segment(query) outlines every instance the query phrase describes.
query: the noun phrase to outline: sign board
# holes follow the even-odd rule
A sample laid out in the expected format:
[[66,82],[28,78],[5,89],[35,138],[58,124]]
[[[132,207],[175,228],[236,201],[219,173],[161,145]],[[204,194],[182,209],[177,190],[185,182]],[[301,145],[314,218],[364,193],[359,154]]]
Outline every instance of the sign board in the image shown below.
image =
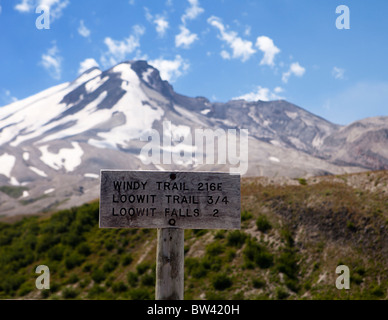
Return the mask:
[[100,228],[169,228],[192,229],[239,229],[241,221],[240,214],[240,176],[227,173],[207,172],[177,172],[155,171],[115,171],[101,170],[100,216]]

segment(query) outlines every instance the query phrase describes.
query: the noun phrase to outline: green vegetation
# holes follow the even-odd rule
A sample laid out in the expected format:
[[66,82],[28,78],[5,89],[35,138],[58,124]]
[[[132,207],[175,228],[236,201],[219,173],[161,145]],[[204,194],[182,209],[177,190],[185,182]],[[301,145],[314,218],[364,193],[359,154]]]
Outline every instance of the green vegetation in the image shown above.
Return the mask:
[[299,178],[298,180],[301,186],[302,185],[307,185],[307,180],[304,178]]
[[[380,190],[388,179],[381,178],[376,188],[373,174],[368,179],[367,183],[377,189],[373,193],[359,183],[356,189],[347,185],[354,178],[348,174],[345,181],[333,182],[330,177],[318,178],[306,188],[302,185],[286,185],[264,184],[242,180],[242,230],[185,230],[185,299],[388,299],[388,226],[388,193]],[[154,299],[155,281],[156,230],[124,229],[98,229],[98,201],[47,216],[25,218],[12,224],[0,223],[0,299],[17,298],[46,299]],[[351,273],[351,290],[337,290],[335,286],[335,267],[341,264],[347,265]],[[39,265],[47,265],[50,269],[51,281],[49,290],[36,290],[35,285],[36,275],[35,268]]]
[[264,232],[266,232],[272,228],[272,226],[268,220],[266,216],[262,215],[261,215],[257,218],[256,223],[256,225],[259,231]]
[[27,187],[15,186],[1,186],[0,188],[0,192],[2,192],[6,194],[11,197],[16,199],[22,196],[24,191],[27,191],[28,189]]

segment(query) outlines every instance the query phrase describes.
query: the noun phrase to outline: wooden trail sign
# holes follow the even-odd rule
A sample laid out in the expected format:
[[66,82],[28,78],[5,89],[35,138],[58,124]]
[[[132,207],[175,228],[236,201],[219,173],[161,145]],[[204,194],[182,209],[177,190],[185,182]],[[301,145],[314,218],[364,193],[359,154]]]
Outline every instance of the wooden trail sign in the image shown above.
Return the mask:
[[202,172],[171,172],[149,171],[103,171],[101,173],[100,222],[100,228],[170,228],[193,229],[240,229],[240,176],[226,173]]
[[240,207],[240,176],[214,172],[172,172],[150,171],[115,171],[101,170],[101,179],[100,208],[99,220],[100,228],[158,228],[157,266],[156,271],[156,300],[182,300],[184,296],[184,229],[240,229],[241,220]]

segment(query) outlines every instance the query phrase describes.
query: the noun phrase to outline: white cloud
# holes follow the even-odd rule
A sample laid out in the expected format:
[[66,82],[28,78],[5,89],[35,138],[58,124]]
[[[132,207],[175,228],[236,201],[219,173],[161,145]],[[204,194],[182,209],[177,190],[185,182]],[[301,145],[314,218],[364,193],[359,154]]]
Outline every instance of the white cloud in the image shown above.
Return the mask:
[[344,76],[345,70],[341,68],[335,67],[334,67],[332,71],[332,75],[333,75],[335,79],[340,79],[340,80],[344,79]]
[[197,34],[193,33],[192,33],[184,26],[180,26],[180,28],[181,32],[175,37],[175,43],[176,47],[182,47],[186,49],[188,49],[193,42],[197,40],[198,40],[198,38]]
[[135,5],[135,0],[130,0],[129,3],[131,5]]
[[164,36],[166,31],[169,27],[169,23],[166,17],[161,15],[156,15],[155,17],[152,15],[147,7],[144,8],[145,12],[145,16],[147,21],[154,24],[157,32],[159,36],[163,37]]
[[81,36],[86,38],[90,36],[91,33],[89,29],[84,25],[84,21],[82,20],[80,20],[80,25],[78,29],[78,32]]
[[251,34],[251,27],[250,26],[246,26],[244,33],[245,36],[250,36]]
[[220,18],[213,16],[207,20],[209,24],[216,28],[220,31],[220,39],[224,41],[229,45],[233,52],[232,57],[237,59],[241,59],[243,62],[247,60],[256,52],[251,41],[245,40],[239,37],[236,32],[232,31],[227,31]]
[[284,89],[280,87],[276,87],[274,90],[275,93],[280,93],[284,92]]
[[222,50],[220,54],[222,58],[226,60],[230,60],[231,58],[230,54],[226,51],[224,50]]
[[97,63],[95,59],[91,58],[88,58],[86,59],[80,63],[80,67],[79,68],[78,73],[81,74],[86,71],[90,69],[91,68],[95,67],[99,68],[99,64]]
[[22,0],[16,5],[15,5],[14,9],[22,13],[28,13],[34,11],[39,6],[46,6],[50,9],[50,14],[51,22],[58,18],[62,15],[62,11],[68,6],[69,2],[69,0]]
[[31,0],[23,0],[15,6],[14,9],[20,12],[30,12],[32,10],[33,6],[33,1]]
[[146,20],[149,22],[152,22],[153,16],[150,12],[148,8],[146,7],[144,7]]
[[258,86],[255,91],[246,94],[238,97],[233,98],[232,100],[237,100],[256,101],[260,100],[263,101],[277,100],[284,99],[283,97],[278,96],[276,91],[279,91],[280,87],[275,88],[273,93],[270,89],[261,87],[262,86]]
[[169,23],[165,17],[161,16],[157,16],[155,20],[154,21],[155,26],[156,24],[156,29],[157,33],[161,36],[165,36],[164,35],[166,31],[169,27]]
[[282,81],[285,83],[287,83],[291,75],[294,75],[298,77],[302,77],[306,71],[304,67],[303,67],[297,62],[293,63],[292,63],[289,70],[288,71],[283,73],[282,77]]
[[204,9],[199,6],[199,1],[197,0],[188,0],[190,7],[186,9],[185,13],[181,18],[182,21],[185,25],[187,20],[193,20],[202,13],[204,12]]
[[59,56],[58,51],[56,44],[55,44],[49,49],[48,49],[47,53],[42,55],[40,63],[46,70],[53,79],[58,80],[61,78],[61,74],[62,68],[61,63],[62,65],[62,57]]
[[257,38],[256,45],[257,48],[264,53],[264,56],[260,63],[260,65],[265,65],[274,66],[274,59],[276,55],[280,52],[280,49],[275,46],[273,40],[268,37],[265,36],[261,36]]
[[149,61],[149,64],[153,66],[157,69],[159,70],[162,79],[171,82],[173,82],[187,71],[189,67],[190,66],[188,62],[183,59],[180,55],[177,55],[174,60],[168,60],[161,58]]
[[140,47],[140,38],[145,32],[145,28],[136,24],[133,28],[133,33],[129,37],[122,40],[115,40],[109,37],[104,38],[104,42],[108,48],[108,51],[103,54],[101,58],[101,63],[106,67],[112,66],[117,64],[125,60],[129,54],[133,53],[136,49]]

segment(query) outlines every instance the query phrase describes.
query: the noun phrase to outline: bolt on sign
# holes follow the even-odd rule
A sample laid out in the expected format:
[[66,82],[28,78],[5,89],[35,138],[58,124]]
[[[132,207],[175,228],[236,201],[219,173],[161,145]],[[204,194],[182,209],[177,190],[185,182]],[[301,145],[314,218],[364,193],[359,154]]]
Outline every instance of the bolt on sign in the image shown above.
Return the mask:
[[197,229],[240,229],[240,176],[227,173],[211,172],[172,172],[150,171],[115,171],[101,170],[100,218],[100,228],[162,228]]

